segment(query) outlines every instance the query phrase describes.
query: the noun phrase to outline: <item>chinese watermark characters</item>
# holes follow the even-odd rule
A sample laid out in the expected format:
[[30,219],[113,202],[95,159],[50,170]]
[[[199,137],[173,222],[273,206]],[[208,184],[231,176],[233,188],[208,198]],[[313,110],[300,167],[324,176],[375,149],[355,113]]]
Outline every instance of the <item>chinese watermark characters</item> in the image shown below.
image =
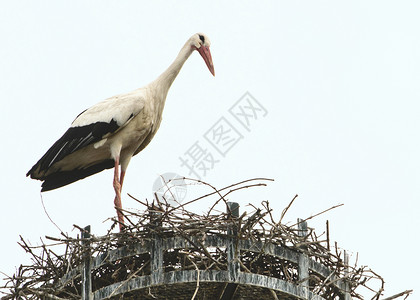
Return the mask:
[[[228,109],[228,113],[221,116],[203,135],[201,139],[195,141],[179,158],[181,167],[185,169],[189,177],[193,177],[200,180],[208,174],[224,157],[249,133],[256,122],[267,116],[268,111],[259,101],[248,92],[243,95]],[[153,184],[153,191],[158,198],[167,202],[173,205],[181,203],[185,199],[187,192],[187,187],[183,177],[173,172],[169,172],[158,177]]]
[[188,176],[193,176],[200,179],[206,176],[214,167],[223,158],[244,138],[244,134],[251,131],[253,124],[267,115],[268,111],[264,108],[258,100],[247,91],[229,110],[229,115],[220,117],[203,135],[204,143],[198,140],[179,158],[181,162],[180,166],[186,168],[188,172]]

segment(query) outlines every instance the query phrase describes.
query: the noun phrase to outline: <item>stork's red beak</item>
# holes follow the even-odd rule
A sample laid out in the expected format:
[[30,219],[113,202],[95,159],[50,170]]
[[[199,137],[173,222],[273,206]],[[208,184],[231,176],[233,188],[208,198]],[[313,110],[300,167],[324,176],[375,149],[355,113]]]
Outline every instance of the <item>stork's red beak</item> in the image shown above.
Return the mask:
[[201,46],[201,47],[197,49],[200,54],[204,60],[209,70],[212,74],[214,77],[215,75],[214,67],[213,65],[212,58],[209,47],[205,46]]

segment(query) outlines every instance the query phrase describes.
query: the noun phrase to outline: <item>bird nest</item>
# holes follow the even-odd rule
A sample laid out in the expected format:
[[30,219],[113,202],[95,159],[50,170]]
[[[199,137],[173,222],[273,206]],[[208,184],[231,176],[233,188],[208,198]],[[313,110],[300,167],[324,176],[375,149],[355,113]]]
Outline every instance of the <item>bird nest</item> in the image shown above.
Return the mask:
[[[210,192],[192,200],[181,203],[167,202],[164,197],[144,202],[132,197],[142,206],[141,210],[124,210],[126,225],[124,232],[114,233],[114,227],[119,222],[115,219],[106,236],[91,235],[86,228],[76,227],[82,231],[82,235],[73,238],[63,232],[59,238],[46,236],[48,243],[43,243],[39,246],[32,246],[21,237],[20,244],[31,257],[32,264],[19,266],[15,275],[6,276],[3,288],[3,299],[80,299],[84,288],[83,266],[89,266],[91,289],[97,299],[103,298],[182,299],[214,299],[227,291],[230,285],[235,285],[231,299],[294,299],[293,292],[306,288],[313,299],[343,299],[348,296],[358,299],[370,292],[370,299],[380,299],[384,288],[384,279],[366,266],[349,265],[346,253],[335,244],[331,245],[328,228],[318,236],[312,228],[306,228],[306,221],[340,205],[334,206],[304,220],[299,219],[296,224],[283,224],[283,218],[297,197],[295,196],[277,220],[268,201],[263,201],[259,207],[251,205],[252,211],[239,214],[239,209],[227,201],[228,195],[238,190],[258,186],[265,186],[268,179],[253,179],[244,181],[219,189],[201,181],[183,178],[182,183],[203,185],[209,188]],[[189,207],[198,201],[208,201],[213,196],[212,204],[206,213],[194,213]],[[244,278],[253,280],[253,276],[259,280],[274,279],[272,287],[259,284],[248,284]],[[306,276],[302,277],[300,264],[303,257],[307,262]],[[412,291],[405,291],[386,299],[406,298]],[[181,275],[194,279],[173,281]],[[160,247],[161,255],[155,254],[156,247]],[[281,286],[290,287],[282,292]],[[137,283],[138,289],[132,288]]]

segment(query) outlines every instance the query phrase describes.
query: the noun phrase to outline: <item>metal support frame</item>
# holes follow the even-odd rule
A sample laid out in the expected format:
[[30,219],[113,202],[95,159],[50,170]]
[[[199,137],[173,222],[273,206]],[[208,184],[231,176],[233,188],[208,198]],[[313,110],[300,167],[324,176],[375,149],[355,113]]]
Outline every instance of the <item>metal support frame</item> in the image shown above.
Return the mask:
[[82,300],[92,300],[92,287],[91,270],[91,266],[90,259],[91,261],[90,252],[90,240],[91,234],[90,236],[91,229],[90,225],[89,225],[82,229],[84,230],[81,232],[82,244],[85,251],[83,254],[83,258],[82,273],[81,272],[82,280],[82,290],[81,292]]

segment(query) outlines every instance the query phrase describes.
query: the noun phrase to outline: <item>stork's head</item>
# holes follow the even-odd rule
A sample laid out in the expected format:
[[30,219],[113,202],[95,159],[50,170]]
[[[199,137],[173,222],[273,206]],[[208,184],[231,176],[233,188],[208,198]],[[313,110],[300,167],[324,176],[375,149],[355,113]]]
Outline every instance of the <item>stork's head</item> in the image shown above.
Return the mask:
[[190,40],[191,47],[199,52],[213,76],[215,76],[214,66],[213,65],[212,58],[209,47],[210,47],[210,41],[208,37],[204,34],[202,33],[198,33],[194,35],[193,35]]

